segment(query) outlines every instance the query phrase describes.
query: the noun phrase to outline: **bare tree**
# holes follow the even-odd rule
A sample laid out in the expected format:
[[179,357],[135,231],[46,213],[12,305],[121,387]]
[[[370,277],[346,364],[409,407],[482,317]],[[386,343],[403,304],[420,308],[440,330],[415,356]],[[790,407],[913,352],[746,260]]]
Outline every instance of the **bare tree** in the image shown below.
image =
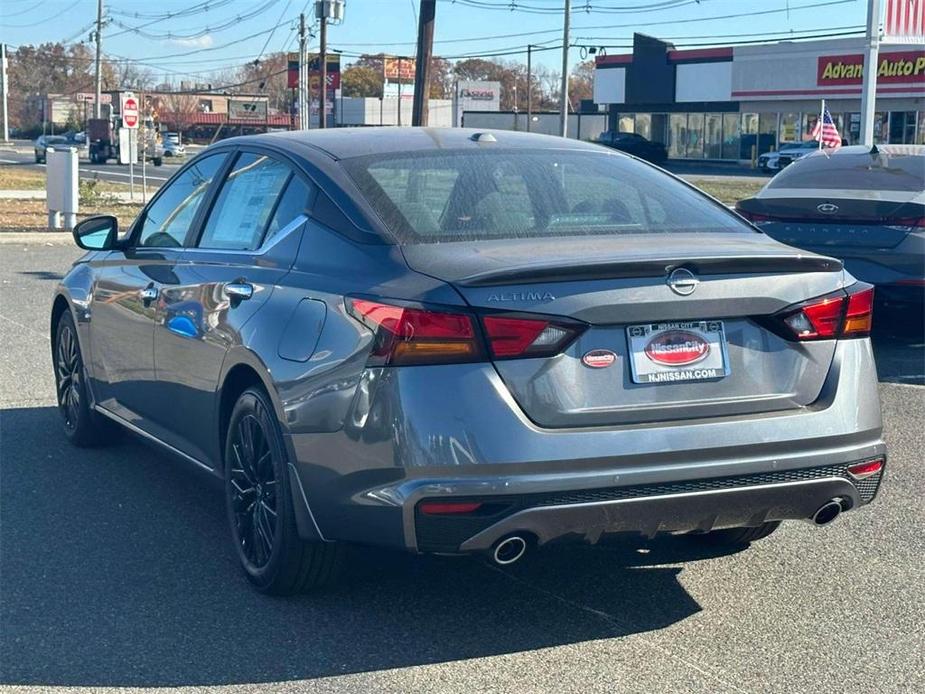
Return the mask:
[[194,95],[181,93],[165,94],[160,100],[158,111],[160,121],[171,128],[181,133],[195,125],[199,111],[199,99]]

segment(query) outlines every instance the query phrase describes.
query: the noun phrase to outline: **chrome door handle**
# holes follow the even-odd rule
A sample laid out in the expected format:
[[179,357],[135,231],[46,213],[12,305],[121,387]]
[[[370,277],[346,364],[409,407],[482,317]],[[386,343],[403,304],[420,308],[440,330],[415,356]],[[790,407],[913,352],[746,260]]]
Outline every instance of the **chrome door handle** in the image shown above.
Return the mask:
[[158,290],[155,286],[150,286],[140,291],[140,297],[143,303],[147,305],[151,302],[157,299],[158,295]]
[[246,282],[232,282],[234,283],[229,283],[224,286],[224,293],[232,302],[237,302],[249,299],[253,296],[254,290],[254,286]]

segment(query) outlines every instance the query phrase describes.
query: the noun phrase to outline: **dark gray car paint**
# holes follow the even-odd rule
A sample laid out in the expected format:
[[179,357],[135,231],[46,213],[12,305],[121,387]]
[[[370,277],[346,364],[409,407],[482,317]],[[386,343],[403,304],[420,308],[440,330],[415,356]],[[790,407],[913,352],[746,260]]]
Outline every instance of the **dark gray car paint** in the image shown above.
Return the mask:
[[[318,185],[331,204],[320,221],[312,214],[262,253],[233,255],[192,250],[92,253],[79,260],[57,290],[77,319],[95,404],[104,413],[220,475],[221,447],[218,402],[227,378],[241,368],[252,369],[269,393],[285,436],[301,533],[306,537],[360,541],[415,548],[413,506],[422,497],[556,488],[563,489],[786,469],[884,454],[874,368],[868,339],[792,347],[759,332],[743,314],[762,313],[845,286],[853,281],[834,265],[826,272],[710,278],[692,303],[667,296],[663,279],[549,284],[550,302],[509,299],[492,308],[549,313],[614,324],[686,316],[728,317],[739,323],[737,364],[748,374],[744,346],[761,336],[764,351],[776,354],[776,368],[792,368],[785,383],[764,393],[779,412],[758,414],[704,407],[681,422],[669,422],[683,407],[669,402],[684,395],[672,388],[650,391],[669,415],[639,427],[617,422],[622,404],[611,408],[607,427],[589,415],[569,423],[562,418],[568,402],[531,400],[530,390],[567,377],[579,346],[552,365],[508,362],[390,368],[365,366],[373,335],[345,312],[344,297],[354,294],[448,306],[485,306],[491,288],[454,286],[453,280],[473,270],[471,257],[430,261],[394,244],[338,165],[336,158],[389,147],[484,146],[467,139],[471,131],[410,131],[379,144],[367,133],[314,134],[310,143],[292,135],[234,139],[215,149],[245,146],[282,157]],[[592,147],[556,139],[515,134],[503,146]],[[255,296],[233,307],[220,286],[241,279],[254,283]],[[133,303],[145,280],[158,283],[162,295],[152,310]],[[728,240],[735,244],[754,237],[753,252],[793,254],[757,234]],[[193,334],[172,331],[167,327],[175,313],[192,316]],[[310,323],[291,328],[301,306],[323,304]],[[547,261],[568,254],[569,245],[544,250]],[[582,374],[589,393],[606,392],[608,386],[592,382]],[[293,337],[305,340],[305,352],[291,349]],[[542,426],[534,419],[565,426],[558,429]],[[742,295],[752,298],[747,312],[741,304]],[[606,380],[616,369],[597,371]],[[344,228],[327,226],[340,219]]]

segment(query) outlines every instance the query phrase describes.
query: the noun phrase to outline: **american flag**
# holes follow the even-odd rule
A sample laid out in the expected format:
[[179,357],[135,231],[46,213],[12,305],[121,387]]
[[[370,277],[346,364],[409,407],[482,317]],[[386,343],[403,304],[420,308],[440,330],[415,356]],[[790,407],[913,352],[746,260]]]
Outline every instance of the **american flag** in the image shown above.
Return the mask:
[[817,141],[821,141],[823,147],[832,148],[839,148],[843,142],[838,132],[829,110],[824,108],[822,119],[817,121],[812,131],[811,138]]
[[921,43],[925,33],[925,0],[887,0],[884,18],[884,39],[890,42],[907,43]]

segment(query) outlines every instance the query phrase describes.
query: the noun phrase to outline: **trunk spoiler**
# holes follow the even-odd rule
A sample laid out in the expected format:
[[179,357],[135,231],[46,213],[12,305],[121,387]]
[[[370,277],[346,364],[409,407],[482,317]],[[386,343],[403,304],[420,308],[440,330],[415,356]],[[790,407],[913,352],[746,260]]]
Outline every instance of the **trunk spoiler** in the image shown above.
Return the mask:
[[666,256],[659,258],[632,259],[608,259],[578,264],[574,261],[559,263],[555,262],[531,264],[483,271],[460,278],[455,283],[462,286],[475,287],[541,282],[572,281],[662,276],[679,267],[684,267],[700,275],[711,275],[751,273],[841,272],[843,265],[840,260],[812,254],[798,254],[770,255],[734,255],[714,257],[688,257]]

